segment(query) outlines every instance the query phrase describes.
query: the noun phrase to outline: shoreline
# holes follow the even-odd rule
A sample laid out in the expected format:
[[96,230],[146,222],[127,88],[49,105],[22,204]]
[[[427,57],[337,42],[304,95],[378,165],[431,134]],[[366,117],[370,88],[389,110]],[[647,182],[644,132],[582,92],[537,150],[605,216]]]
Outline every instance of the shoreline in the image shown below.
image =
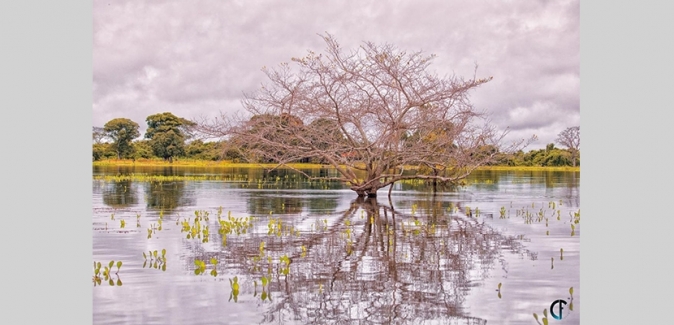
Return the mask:
[[[108,160],[94,161],[93,166],[117,167],[126,166],[153,167],[198,167],[221,168],[272,168],[279,165],[275,164],[235,163],[228,161],[214,161],[192,160],[176,160],[172,163],[161,160],[153,160],[147,159],[132,161],[134,160],[118,160]],[[479,171],[559,171],[580,172],[580,167],[560,166],[482,166],[475,169]],[[329,165],[310,163],[295,163],[289,165],[295,168],[309,169],[328,168],[333,168]]]

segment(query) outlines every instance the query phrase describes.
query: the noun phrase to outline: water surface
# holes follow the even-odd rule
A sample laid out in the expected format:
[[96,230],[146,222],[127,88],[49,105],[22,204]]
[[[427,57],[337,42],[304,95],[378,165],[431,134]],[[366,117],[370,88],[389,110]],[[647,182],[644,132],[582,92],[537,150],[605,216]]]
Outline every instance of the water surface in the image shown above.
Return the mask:
[[[268,173],[256,168],[171,168],[95,167],[93,185],[93,260],[106,265],[110,260],[124,262],[118,273],[112,272],[113,286],[105,281],[93,286],[93,319],[95,324],[446,324],[536,324],[533,312],[542,320],[545,308],[551,324],[550,305],[556,298],[571,302],[569,288],[573,287],[573,312],[565,305],[561,324],[580,324],[580,224],[573,221],[580,208],[580,180],[578,172],[529,172],[479,171],[470,176],[465,187],[432,194],[421,181],[395,185],[390,201],[386,196],[388,189],[381,189],[378,199],[358,199],[354,193],[340,183],[309,182],[283,170]],[[161,182],[103,179],[103,175],[178,175],[187,179]],[[143,256],[143,252],[166,249],[166,261]],[[196,275],[196,260],[205,262],[205,272]],[[198,215],[198,237],[190,236]],[[310,171],[324,176],[334,172],[327,169]],[[236,277],[239,288],[237,293],[230,282]],[[206,174],[210,180],[196,180]],[[262,287],[263,276],[269,281]],[[209,236],[202,236],[207,226]]]

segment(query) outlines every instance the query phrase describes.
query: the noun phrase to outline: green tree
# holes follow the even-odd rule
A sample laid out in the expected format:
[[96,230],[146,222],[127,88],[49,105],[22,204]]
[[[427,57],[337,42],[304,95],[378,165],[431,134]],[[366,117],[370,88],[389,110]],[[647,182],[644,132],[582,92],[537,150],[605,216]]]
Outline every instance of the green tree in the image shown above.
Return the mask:
[[222,145],[218,142],[204,142],[201,140],[195,140],[187,144],[185,151],[188,158],[200,160],[209,160],[216,161],[221,158],[221,151],[220,146]]
[[136,122],[126,118],[115,118],[106,123],[103,127],[106,137],[112,140],[112,148],[117,154],[117,159],[125,158],[134,152],[132,142],[135,138],[140,137],[139,126]]
[[149,140],[139,140],[133,142],[134,150],[134,158],[137,159],[146,159],[153,158],[154,154],[151,146]]
[[115,151],[112,147],[112,144],[108,143],[94,143],[92,149],[93,159],[94,161],[106,159],[110,159],[116,157],[117,155]]
[[189,130],[196,124],[188,120],[176,116],[169,112],[165,112],[148,116],[146,120],[148,128],[145,134],[145,138],[149,139],[150,146],[156,156],[172,162],[174,157],[184,155],[185,153],[185,142],[190,133]]

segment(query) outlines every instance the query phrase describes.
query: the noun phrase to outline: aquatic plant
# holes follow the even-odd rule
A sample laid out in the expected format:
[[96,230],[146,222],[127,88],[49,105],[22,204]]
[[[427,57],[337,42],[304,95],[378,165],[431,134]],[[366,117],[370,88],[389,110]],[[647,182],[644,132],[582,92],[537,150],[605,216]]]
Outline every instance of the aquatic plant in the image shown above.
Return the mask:
[[233,297],[235,303],[236,301],[237,303],[238,299],[239,289],[238,278],[236,275],[233,279],[229,279],[230,284],[231,288],[231,291],[229,300],[231,301]]
[[212,257],[210,260],[210,262],[213,266],[213,270],[211,270],[210,274],[214,277],[218,276],[217,275],[217,268],[218,260],[216,258]]
[[[548,325],[547,313],[547,309],[544,309],[543,313],[544,317],[541,320],[543,325]],[[541,322],[539,322],[538,315],[535,313],[533,313],[533,315],[538,324],[541,324]]]
[[143,266],[141,267],[145,268],[148,262],[148,256],[149,256],[150,267],[153,268],[157,269],[161,268],[162,272],[166,270],[166,249],[162,249],[161,254],[161,256],[158,255],[158,251],[156,250],[152,251],[148,251],[148,255],[147,256],[143,251],[143,256],[145,260]]
[[[115,284],[118,286],[122,286],[122,282],[118,274],[120,269],[122,265],[122,261],[118,261],[115,265],[114,261],[110,261],[107,266],[103,266],[103,270],[101,271],[102,264],[99,262],[94,262],[94,276],[93,274],[92,279],[94,286],[101,285],[103,280],[108,282],[110,286],[114,286]],[[112,269],[116,264],[117,268],[117,272],[114,274],[118,277],[116,283],[112,278],[111,273]]]
[[201,260],[196,259],[195,258],[194,263],[196,266],[196,268],[194,272],[197,275],[199,275],[205,272],[206,266],[205,262]]
[[290,269],[289,267],[292,260],[286,255],[284,253],[284,255],[280,257],[280,263],[282,263],[285,265],[279,269],[282,274],[287,276],[289,273]]

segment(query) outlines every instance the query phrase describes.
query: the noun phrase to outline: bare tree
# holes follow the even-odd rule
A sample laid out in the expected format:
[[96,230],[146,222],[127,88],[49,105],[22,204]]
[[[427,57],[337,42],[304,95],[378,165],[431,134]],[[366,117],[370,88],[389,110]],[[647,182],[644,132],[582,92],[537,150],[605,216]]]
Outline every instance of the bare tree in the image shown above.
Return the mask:
[[[279,167],[298,161],[317,160],[333,166],[340,175],[320,178],[345,182],[360,196],[376,196],[377,190],[406,179],[422,179],[453,183],[468,176],[474,169],[491,161],[497,152],[510,152],[523,148],[524,140],[503,147],[502,141],[507,131],[500,132],[488,123],[487,114],[476,110],[468,100],[468,92],[492,79],[464,78],[454,76],[440,77],[428,70],[434,55],[426,55],[420,51],[408,53],[388,44],[378,45],[367,41],[355,51],[344,52],[331,35],[321,35],[327,45],[326,52],[319,55],[310,50],[307,56],[293,59],[295,70],[287,62],[274,69],[262,68],[270,83],[262,86],[257,92],[244,94],[243,105],[247,113],[201,122],[201,130],[212,136],[226,136],[231,146],[241,149],[244,156],[254,160],[277,163]],[[498,149],[490,151],[485,146]]]
[[556,141],[562,145],[567,147],[571,154],[574,168],[576,165],[576,163],[579,152],[580,144],[580,128],[581,127],[577,126],[567,128],[558,134]]

